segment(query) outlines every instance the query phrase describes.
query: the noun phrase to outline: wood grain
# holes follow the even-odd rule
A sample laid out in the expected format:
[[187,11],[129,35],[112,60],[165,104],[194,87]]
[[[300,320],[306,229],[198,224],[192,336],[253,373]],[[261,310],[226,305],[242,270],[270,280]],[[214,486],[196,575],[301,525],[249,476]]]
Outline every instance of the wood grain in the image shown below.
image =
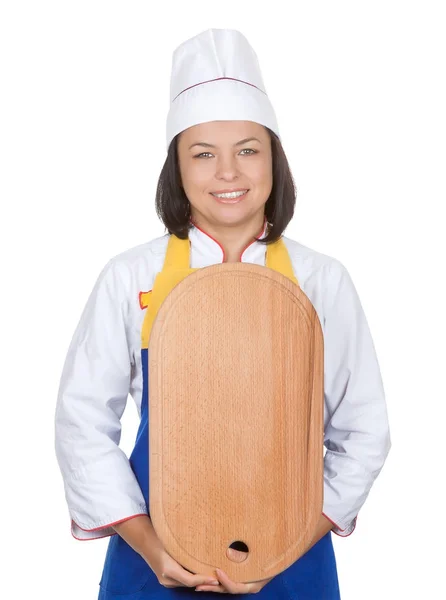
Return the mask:
[[[222,568],[234,581],[251,582],[271,577],[284,570],[302,555],[313,536],[322,510],[323,497],[323,334],[316,311],[300,287],[274,269],[248,263],[223,263],[200,269],[188,276],[171,291],[161,306],[152,327],[148,356],[149,390],[149,502],[152,523],[167,552],[184,567],[195,573],[213,574],[214,567]],[[228,546],[237,540],[247,545],[246,561],[236,562],[227,557]]]

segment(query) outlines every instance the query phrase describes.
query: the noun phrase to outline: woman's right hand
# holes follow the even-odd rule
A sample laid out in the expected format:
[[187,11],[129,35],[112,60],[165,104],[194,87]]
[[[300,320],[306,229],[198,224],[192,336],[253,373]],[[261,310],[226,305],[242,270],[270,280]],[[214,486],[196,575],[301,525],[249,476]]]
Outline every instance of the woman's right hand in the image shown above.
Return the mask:
[[204,575],[194,574],[184,568],[176,561],[162,548],[158,548],[151,553],[149,565],[156,575],[160,584],[167,588],[178,587],[195,587],[201,585],[214,585],[217,589],[220,583],[217,579]]
[[220,583],[217,578],[208,575],[194,574],[185,569],[166,552],[154,529],[150,519],[148,515],[139,515],[113,525],[113,528],[133,549],[141,555],[150,567],[157,577],[160,584],[166,587],[194,587],[200,585],[214,585],[217,590]]

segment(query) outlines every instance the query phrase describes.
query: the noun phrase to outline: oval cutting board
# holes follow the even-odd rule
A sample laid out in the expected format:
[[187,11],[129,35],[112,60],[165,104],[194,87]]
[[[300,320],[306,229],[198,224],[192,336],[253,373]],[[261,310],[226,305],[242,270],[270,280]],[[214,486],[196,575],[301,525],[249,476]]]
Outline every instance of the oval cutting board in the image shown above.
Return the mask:
[[[149,394],[149,513],[155,530],[169,555],[191,572],[213,575],[216,567],[224,570],[236,582],[252,582],[271,577],[284,570],[304,554],[314,534],[323,506],[323,334],[316,311],[300,287],[280,273],[267,267],[246,263],[220,263],[192,272],[174,288],[163,302],[153,323],[148,352]],[[237,563],[228,557],[227,550],[235,542],[243,543],[246,559]]]

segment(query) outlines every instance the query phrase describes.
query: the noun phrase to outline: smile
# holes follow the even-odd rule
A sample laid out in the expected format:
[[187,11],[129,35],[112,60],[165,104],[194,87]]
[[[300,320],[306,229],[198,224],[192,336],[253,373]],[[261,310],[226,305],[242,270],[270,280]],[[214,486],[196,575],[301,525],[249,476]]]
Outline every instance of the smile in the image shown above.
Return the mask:
[[248,189],[247,191],[246,191],[242,193],[238,192],[230,194],[224,194],[220,196],[216,196],[215,194],[211,193],[212,196],[218,201],[227,204],[234,204],[239,202],[246,197],[246,196],[249,191]]

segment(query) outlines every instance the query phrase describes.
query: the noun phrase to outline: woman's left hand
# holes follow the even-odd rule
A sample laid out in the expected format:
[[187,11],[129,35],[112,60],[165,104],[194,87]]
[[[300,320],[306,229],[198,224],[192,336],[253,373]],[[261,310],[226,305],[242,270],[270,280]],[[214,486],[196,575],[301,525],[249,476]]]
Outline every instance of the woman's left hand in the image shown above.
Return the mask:
[[[268,583],[274,578],[272,577],[258,582],[244,583],[233,582],[224,571],[216,568],[216,574],[220,584],[218,585],[199,585],[195,587],[195,591],[209,591],[218,593],[241,594],[257,593]],[[239,551],[233,549],[229,549],[233,555],[239,552]]]

